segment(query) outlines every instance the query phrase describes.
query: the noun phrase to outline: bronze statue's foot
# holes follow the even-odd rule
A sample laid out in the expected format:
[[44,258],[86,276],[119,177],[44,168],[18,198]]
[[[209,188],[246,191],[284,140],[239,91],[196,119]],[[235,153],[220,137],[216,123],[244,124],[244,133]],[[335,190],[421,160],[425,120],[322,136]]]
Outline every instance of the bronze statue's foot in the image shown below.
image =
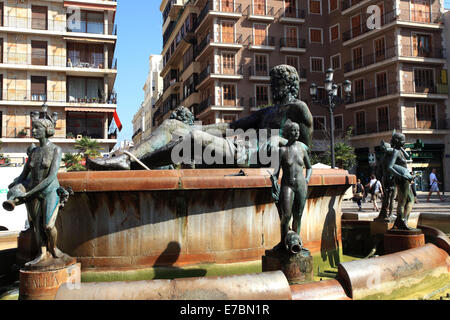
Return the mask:
[[38,264],[46,260],[49,256],[50,255],[46,252],[44,253],[42,253],[37,257],[33,260],[25,264],[26,267],[30,267]]
[[64,253],[57,248],[56,247],[51,251],[53,251],[52,254],[54,258],[62,258],[64,255]]

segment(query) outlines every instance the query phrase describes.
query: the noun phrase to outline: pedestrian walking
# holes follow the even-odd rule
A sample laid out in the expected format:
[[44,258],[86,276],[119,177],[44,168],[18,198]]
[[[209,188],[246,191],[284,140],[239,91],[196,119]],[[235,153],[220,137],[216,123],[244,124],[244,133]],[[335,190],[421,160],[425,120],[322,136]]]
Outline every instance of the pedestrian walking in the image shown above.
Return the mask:
[[371,195],[371,201],[373,204],[373,208],[374,212],[379,210],[377,203],[378,198],[383,197],[383,190],[380,180],[379,182],[374,174],[373,174],[369,183],[369,192]]
[[364,196],[364,191],[365,191],[364,187],[361,182],[361,179],[359,179],[358,178],[356,186],[355,184],[353,188],[354,200],[356,201],[359,208],[359,211],[362,211],[362,206],[361,202]]
[[431,172],[429,178],[430,190],[427,198],[427,202],[430,202],[430,198],[433,192],[436,192],[440,199],[440,201],[445,201],[445,199],[441,196],[439,188],[439,185],[442,184],[442,183],[438,181],[436,174],[436,170],[434,167]]

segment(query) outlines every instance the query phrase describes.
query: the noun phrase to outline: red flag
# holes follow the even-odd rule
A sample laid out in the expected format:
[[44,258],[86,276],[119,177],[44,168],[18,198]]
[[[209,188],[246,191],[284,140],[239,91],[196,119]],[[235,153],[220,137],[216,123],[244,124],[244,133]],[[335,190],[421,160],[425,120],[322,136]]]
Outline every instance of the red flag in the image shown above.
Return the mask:
[[122,129],[122,125],[116,110],[114,112],[113,118],[114,117],[115,122],[120,132]]

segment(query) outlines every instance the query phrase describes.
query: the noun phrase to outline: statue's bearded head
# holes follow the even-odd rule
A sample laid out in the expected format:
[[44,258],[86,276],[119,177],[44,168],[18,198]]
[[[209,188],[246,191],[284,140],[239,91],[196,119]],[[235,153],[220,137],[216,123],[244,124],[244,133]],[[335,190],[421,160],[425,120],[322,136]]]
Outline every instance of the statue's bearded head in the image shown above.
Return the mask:
[[391,139],[391,143],[392,147],[397,148],[403,147],[405,144],[406,139],[404,134],[397,132],[394,131],[394,132]]
[[295,99],[299,99],[299,77],[297,71],[294,67],[287,65],[280,65],[273,68],[270,72],[271,83],[271,87],[273,98],[275,104],[280,104],[288,98],[287,102]]

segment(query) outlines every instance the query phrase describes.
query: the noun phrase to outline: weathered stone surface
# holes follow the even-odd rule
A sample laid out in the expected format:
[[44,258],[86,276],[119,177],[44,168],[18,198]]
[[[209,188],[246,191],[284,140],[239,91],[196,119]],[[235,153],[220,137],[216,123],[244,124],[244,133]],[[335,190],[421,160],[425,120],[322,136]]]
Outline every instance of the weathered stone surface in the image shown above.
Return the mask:
[[303,249],[300,253],[293,255],[284,250],[275,251],[267,250],[266,255],[262,257],[262,268],[263,272],[281,270],[288,280],[289,284],[293,285],[313,281],[313,259],[309,251]]

